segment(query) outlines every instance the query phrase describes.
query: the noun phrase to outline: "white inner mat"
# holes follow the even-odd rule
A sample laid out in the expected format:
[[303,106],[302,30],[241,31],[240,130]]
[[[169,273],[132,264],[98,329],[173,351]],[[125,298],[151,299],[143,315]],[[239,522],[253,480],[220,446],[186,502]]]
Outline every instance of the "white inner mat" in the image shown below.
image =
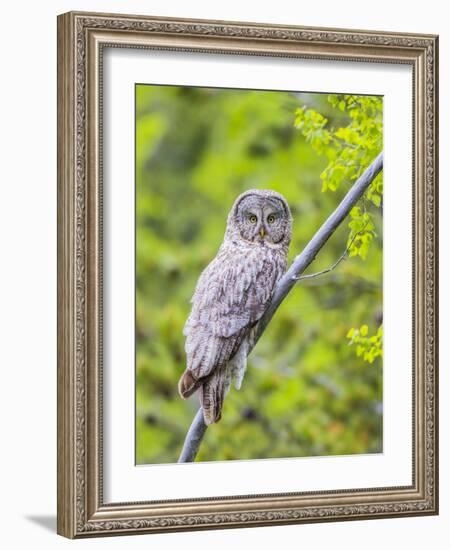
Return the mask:
[[[412,69],[404,65],[309,60],[230,55],[218,55],[108,48],[104,52],[104,182],[104,410],[104,502],[121,502],[379,487],[410,485],[412,481],[412,262]],[[363,94],[379,94],[384,96],[384,279],[383,454],[218,462],[186,464],[135,465],[135,233],[134,107],[136,83],[160,84]]]

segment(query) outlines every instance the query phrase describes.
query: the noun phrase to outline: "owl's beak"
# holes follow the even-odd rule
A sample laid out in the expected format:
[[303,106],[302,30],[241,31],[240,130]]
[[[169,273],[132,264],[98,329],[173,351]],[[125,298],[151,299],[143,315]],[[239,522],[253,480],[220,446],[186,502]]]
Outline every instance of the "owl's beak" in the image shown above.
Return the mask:
[[261,237],[262,239],[265,235],[265,231],[263,227],[261,227],[259,233],[259,234]]

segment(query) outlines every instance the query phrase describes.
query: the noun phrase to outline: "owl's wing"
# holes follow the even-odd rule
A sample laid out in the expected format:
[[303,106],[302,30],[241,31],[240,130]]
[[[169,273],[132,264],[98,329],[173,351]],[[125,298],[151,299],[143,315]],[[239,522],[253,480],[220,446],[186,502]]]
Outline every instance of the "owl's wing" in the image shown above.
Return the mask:
[[277,263],[255,251],[240,251],[236,248],[232,250],[226,249],[218,254],[211,264],[206,268],[199,279],[192,301],[192,310],[184,329],[186,338],[187,370],[184,379],[180,384],[180,392],[185,398],[193,393],[201,383],[201,379],[211,374],[215,369],[228,362],[236,352],[250,329],[262,316],[269,302],[275,283],[281,274]]

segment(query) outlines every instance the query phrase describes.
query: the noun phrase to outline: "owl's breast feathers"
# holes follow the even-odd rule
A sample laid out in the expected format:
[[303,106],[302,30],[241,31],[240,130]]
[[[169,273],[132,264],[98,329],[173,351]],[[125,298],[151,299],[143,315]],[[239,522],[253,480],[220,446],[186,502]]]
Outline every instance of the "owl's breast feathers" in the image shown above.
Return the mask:
[[202,386],[200,396],[206,424],[219,421],[224,396],[230,385],[232,377],[239,371],[243,360],[245,369],[246,352],[251,330],[262,316],[271,299],[275,285],[286,270],[286,249],[282,247],[276,249],[252,244],[236,246],[225,240],[214,260],[208,265],[199,278],[192,300],[192,309],[183,331],[186,337],[185,349],[187,357],[187,368],[179,381],[179,391],[182,397],[187,398]]

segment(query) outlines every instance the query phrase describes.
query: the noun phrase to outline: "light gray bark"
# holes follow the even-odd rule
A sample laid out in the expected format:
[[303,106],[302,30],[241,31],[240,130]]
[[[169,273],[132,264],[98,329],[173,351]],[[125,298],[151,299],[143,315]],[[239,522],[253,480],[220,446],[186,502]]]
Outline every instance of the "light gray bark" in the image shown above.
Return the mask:
[[185,443],[178,461],[180,463],[189,462],[193,462],[196,456],[205,432],[208,426],[204,423],[203,412],[202,408],[200,406],[192,422],[185,439]]
[[[249,352],[249,354],[263,333],[279,306],[295,284],[300,276],[314,260],[318,253],[349,213],[352,208],[362,196],[374,179],[383,168],[383,152],[378,156],[353,185],[339,205],[319,229],[303,250],[294,260],[286,273],[277,284],[271,301],[257,326],[253,345]],[[181,455],[178,462],[193,462],[196,456],[207,427],[204,422],[201,407],[196,414],[186,437]]]

